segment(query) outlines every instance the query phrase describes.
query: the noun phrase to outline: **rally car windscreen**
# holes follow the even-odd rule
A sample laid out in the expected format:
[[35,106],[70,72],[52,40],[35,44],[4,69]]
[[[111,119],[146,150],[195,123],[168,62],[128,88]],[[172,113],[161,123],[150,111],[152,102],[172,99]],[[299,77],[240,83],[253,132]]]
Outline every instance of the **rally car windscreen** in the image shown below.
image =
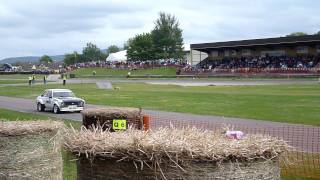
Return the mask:
[[53,97],[74,97],[74,94],[71,92],[53,92]]

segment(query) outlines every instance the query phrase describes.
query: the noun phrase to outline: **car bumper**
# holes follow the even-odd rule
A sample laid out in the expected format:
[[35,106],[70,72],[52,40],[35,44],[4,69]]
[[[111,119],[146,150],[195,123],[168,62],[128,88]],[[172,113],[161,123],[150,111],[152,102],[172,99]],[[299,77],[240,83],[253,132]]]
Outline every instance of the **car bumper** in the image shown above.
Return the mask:
[[64,107],[60,108],[60,111],[65,112],[70,112],[81,111],[85,108],[81,107],[74,107],[70,106],[72,107],[68,106],[70,107]]

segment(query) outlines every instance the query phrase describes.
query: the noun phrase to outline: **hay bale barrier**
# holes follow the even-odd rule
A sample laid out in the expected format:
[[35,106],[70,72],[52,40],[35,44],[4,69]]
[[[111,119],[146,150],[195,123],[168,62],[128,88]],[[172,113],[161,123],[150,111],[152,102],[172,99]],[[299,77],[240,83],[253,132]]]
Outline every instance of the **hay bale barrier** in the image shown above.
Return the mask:
[[62,179],[62,158],[61,154],[62,136],[61,130],[64,126],[63,123],[54,121],[42,121],[0,121],[0,179],[47,179],[58,180]]
[[100,126],[105,130],[107,129],[111,131],[115,131],[113,128],[113,121],[116,120],[125,120],[126,122],[125,126],[126,129],[131,128],[138,129],[142,129],[143,125],[142,124],[142,119],[141,110],[137,108],[119,107],[112,107],[110,108],[103,108],[87,109],[82,112],[83,120],[83,125],[87,128],[97,127]]
[[221,131],[212,131],[202,130],[195,128],[186,128],[182,129],[166,128],[146,132],[132,129],[126,131],[110,132],[98,128],[89,130],[83,127],[81,131],[71,130],[67,130],[65,140],[65,148],[71,152],[79,156],[77,163],[78,171],[78,179],[183,179],[276,179],[280,179],[279,156],[291,149],[285,142],[274,137],[259,135],[247,135],[240,140],[232,139],[227,138]]
[[95,159],[92,161],[83,157],[77,161],[77,180],[98,179],[124,179],[128,180],[153,179],[183,179],[187,180],[222,179],[239,179],[248,180],[246,179],[280,180],[280,169],[277,160],[273,160],[257,161],[248,163],[240,162],[225,162],[218,165],[216,163],[208,162],[196,162],[183,165],[183,170],[182,170],[174,165],[161,164],[161,170],[154,170],[148,167],[141,168],[141,162],[123,161],[118,162],[117,160],[109,159]]

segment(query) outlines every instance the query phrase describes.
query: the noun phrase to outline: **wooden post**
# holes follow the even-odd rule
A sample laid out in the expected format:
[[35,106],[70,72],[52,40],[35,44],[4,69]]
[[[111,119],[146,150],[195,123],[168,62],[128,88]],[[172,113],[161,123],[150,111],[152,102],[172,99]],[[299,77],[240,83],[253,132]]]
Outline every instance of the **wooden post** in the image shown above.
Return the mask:
[[144,115],[143,118],[143,128],[146,132],[147,131],[150,129],[150,116],[148,115]]
[[193,63],[193,58],[192,49],[190,47],[190,64],[192,67]]

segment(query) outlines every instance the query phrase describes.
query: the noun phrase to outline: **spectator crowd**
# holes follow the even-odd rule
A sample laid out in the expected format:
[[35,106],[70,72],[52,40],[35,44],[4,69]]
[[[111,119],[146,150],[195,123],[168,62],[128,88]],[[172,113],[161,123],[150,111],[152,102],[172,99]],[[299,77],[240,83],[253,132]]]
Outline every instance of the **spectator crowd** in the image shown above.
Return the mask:
[[109,61],[86,62],[82,63],[77,63],[68,67],[70,69],[84,68],[93,67],[101,67],[115,69],[129,69],[133,70],[138,69],[144,69],[156,67],[181,67],[185,66],[186,63],[183,63],[177,60],[169,59],[167,60],[161,60],[151,61],[153,60],[147,61],[129,61],[125,62]]
[[73,65],[68,66],[67,70],[71,71],[78,68],[99,67],[114,69],[125,69],[132,70],[153,68],[162,67],[177,67],[177,75],[203,72],[232,72],[235,70],[241,70],[238,72],[242,72],[241,69],[248,69],[244,72],[251,72],[252,69],[255,72],[260,72],[264,70],[268,71],[271,70],[271,71],[279,69],[281,70],[300,69],[305,69],[303,72],[310,70],[310,68],[320,68],[320,56],[303,56],[299,57],[279,56],[278,57],[272,56],[267,56],[263,57],[250,57],[232,58],[228,58],[217,60],[212,60],[208,58],[202,61],[196,66],[192,66],[185,61],[181,61],[172,59],[162,60],[138,61],[128,61],[124,62],[110,61],[103,61],[89,62],[77,63]]
[[204,69],[216,69],[214,68],[222,69],[226,69],[249,68],[263,68],[261,69],[268,68],[313,68],[319,66],[320,58],[320,57],[290,57],[286,56],[274,57],[269,56],[265,57],[253,57],[247,58],[249,57],[234,58],[218,60],[209,60],[207,59],[199,63],[198,67]]

